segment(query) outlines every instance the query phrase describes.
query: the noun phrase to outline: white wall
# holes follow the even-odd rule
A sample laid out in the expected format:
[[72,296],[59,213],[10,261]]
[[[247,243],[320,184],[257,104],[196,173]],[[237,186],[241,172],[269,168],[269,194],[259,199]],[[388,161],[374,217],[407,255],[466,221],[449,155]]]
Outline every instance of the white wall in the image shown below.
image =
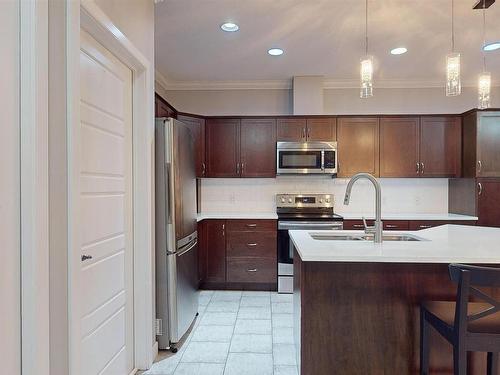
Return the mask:
[[[349,207],[342,205],[348,179],[333,179],[329,177],[293,176],[281,176],[274,179],[202,179],[202,185],[201,209],[202,213],[260,212],[275,212],[275,194],[280,193],[333,193],[335,202],[334,211],[340,214],[363,214],[367,216],[374,213],[374,188],[368,181],[360,181],[354,186]],[[380,179],[382,187],[382,210],[383,214],[396,213],[448,213],[448,179]]]
[[[443,88],[385,89],[379,88],[374,90],[374,97],[367,99],[359,99],[359,89],[332,89],[324,90],[324,114],[414,114],[437,113],[460,113],[473,108],[477,106],[476,88],[468,87],[463,89],[462,95],[455,97],[445,97]],[[204,115],[285,115],[293,113],[293,96],[291,90],[284,89],[276,90],[272,89],[230,90],[203,90],[199,91],[189,90],[165,90],[157,85],[159,91],[174,107],[180,111]],[[492,107],[500,107],[500,86],[492,89]]]
[[0,286],[0,346],[2,373],[9,374],[19,374],[21,370],[21,359],[20,284],[20,149],[19,132],[20,128],[19,109],[19,82],[20,78],[19,65],[19,2],[13,1],[0,1],[0,57],[0,80],[1,84],[0,99],[2,106],[0,113],[0,236],[1,241]]

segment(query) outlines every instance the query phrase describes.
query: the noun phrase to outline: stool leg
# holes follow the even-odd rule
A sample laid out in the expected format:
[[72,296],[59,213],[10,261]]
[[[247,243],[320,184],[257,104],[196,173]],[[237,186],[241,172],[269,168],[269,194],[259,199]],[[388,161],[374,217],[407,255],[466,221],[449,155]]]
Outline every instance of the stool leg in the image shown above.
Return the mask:
[[421,307],[420,312],[420,375],[429,375],[429,364],[430,344],[429,342],[430,326],[425,317],[425,311]]
[[488,352],[487,357],[487,375],[498,375],[498,353],[496,353]]
[[454,375],[467,375],[467,352],[463,346],[460,342],[456,342],[458,343],[455,343],[453,348],[454,370]]

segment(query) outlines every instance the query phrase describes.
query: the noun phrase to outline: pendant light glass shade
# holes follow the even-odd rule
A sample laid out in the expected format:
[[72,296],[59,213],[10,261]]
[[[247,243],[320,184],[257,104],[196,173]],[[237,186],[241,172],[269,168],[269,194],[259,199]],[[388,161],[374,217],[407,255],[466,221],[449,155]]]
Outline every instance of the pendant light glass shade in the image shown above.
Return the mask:
[[373,97],[373,56],[367,56],[361,60],[360,67],[360,79],[361,77],[360,97],[363,98]]
[[446,56],[446,71],[447,75],[446,86],[446,96],[457,96],[461,94],[460,64],[460,53],[451,53]]
[[490,107],[490,100],[491,78],[491,74],[488,72],[484,72],[479,75],[478,86],[478,109],[486,109]]

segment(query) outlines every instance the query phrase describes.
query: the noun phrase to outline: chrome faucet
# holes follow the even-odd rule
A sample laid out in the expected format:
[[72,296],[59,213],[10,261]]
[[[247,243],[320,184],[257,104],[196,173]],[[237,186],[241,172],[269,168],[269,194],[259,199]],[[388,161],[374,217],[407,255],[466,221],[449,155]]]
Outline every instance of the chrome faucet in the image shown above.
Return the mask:
[[374,226],[371,227],[367,226],[365,218],[363,218],[363,221],[365,229],[365,233],[374,233],[374,243],[382,243],[382,237],[383,227],[381,219],[381,188],[380,184],[376,178],[372,175],[367,173],[358,173],[352,177],[347,186],[345,195],[344,200],[344,205],[349,205],[351,191],[353,186],[356,181],[363,178],[367,179],[372,182],[375,188],[376,198],[375,203],[376,217],[375,221]]

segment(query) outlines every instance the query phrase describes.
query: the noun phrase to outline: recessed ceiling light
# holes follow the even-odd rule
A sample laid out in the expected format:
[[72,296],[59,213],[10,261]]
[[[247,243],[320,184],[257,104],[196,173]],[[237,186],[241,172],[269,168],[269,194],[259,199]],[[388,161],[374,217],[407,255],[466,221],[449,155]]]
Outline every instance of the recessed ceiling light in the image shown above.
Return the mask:
[[399,55],[403,54],[407,52],[407,48],[403,47],[398,47],[391,50],[390,53],[394,55]]
[[500,41],[494,41],[496,42],[491,42],[484,45],[483,48],[484,51],[493,51],[499,49],[500,49]]
[[230,22],[225,22],[227,23],[223,23],[220,27],[223,31],[228,32],[235,32],[239,30],[239,26],[237,24]]
[[272,48],[268,50],[268,54],[274,56],[278,56],[283,54],[285,52],[282,49],[278,48]]

